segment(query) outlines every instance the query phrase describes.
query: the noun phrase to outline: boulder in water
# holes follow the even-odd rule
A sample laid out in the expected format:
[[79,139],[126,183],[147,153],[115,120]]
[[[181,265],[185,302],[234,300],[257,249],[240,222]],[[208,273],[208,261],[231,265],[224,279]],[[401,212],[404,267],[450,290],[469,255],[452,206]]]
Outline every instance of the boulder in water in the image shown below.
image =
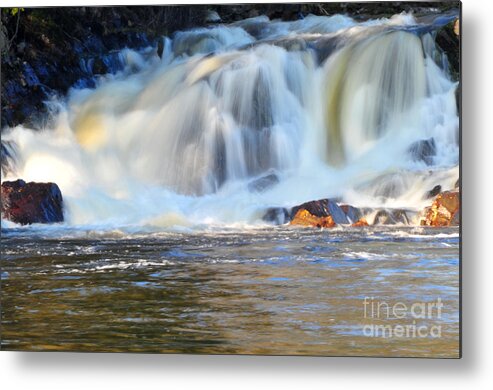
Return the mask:
[[436,185],[436,186],[425,194],[425,199],[428,199],[433,198],[438,195],[441,191],[442,189],[441,185]]
[[21,179],[14,181],[6,181],[1,184],[1,210],[2,218],[24,225],[35,223],[48,223],[63,222],[63,201],[61,192],[57,184],[53,183],[41,183],[31,182],[27,183]]
[[339,206],[346,215],[352,227],[363,227],[370,226],[365,216],[370,210],[366,208],[361,209],[350,205],[344,204]]
[[286,208],[280,207],[273,207],[267,209],[263,217],[262,218],[263,221],[277,225],[281,225],[289,222],[290,220],[290,214]]
[[340,207],[345,214],[349,221],[350,222],[354,224],[362,219],[363,215],[362,211],[360,209],[350,205],[344,204],[345,205],[340,205]]
[[411,145],[409,149],[409,152],[415,161],[422,161],[429,165],[433,164],[433,158],[436,153],[436,144],[433,138],[429,138],[431,139],[421,140],[416,142]]
[[406,210],[400,209],[383,209],[376,212],[372,225],[391,225],[400,224],[409,225],[409,219]]
[[292,225],[308,226],[315,227],[319,227],[319,228],[323,227],[327,228],[337,226],[333,219],[330,215],[323,217],[319,217],[311,214],[308,210],[304,209],[299,209],[294,216],[290,223]]
[[219,23],[221,22],[221,18],[217,11],[212,10],[208,10],[206,13],[204,20],[205,18],[205,23]]
[[460,223],[460,191],[446,191],[439,194],[435,199],[432,205],[424,210],[424,216],[421,221],[421,226],[433,226],[437,227],[452,226],[458,226]]
[[263,192],[267,190],[276,184],[280,181],[278,177],[275,173],[272,173],[254,180],[249,183],[248,186],[249,191],[254,192]]
[[339,205],[330,199],[321,199],[323,200],[311,201],[295,207],[291,210],[291,225],[299,225],[321,227],[332,227],[338,224],[348,224],[350,223],[346,215]]

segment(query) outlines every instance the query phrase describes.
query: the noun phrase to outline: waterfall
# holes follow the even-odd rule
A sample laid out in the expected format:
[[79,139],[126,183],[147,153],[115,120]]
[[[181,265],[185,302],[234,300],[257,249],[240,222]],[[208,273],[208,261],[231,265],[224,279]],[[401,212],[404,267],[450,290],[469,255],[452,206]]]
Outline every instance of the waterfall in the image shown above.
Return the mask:
[[1,180],[21,178],[30,181],[53,181],[60,185],[67,207],[67,223],[73,225],[190,226],[258,223],[265,207],[288,206],[318,198],[336,196],[354,204],[422,207],[424,193],[437,184],[451,187],[458,176],[458,116],[455,99],[456,84],[451,80],[430,32],[415,29],[416,22],[409,14],[359,23],[345,16],[310,17],[294,22],[269,22],[264,16],[228,25],[190,30],[164,38],[164,54],[162,60],[153,48],[138,52],[126,49],[123,56],[124,70],[98,78],[95,89],[72,89],[66,98],[55,102],[56,115],[49,128],[37,132],[21,126],[4,131],[2,138],[15,148],[15,168]]
[[346,47],[330,59],[327,65],[328,83],[327,111],[327,127],[329,134],[328,148],[330,161],[338,162],[352,160],[364,151],[370,148],[374,142],[390,132],[398,132],[401,137],[403,133],[420,127],[419,105],[425,97],[426,86],[424,58],[421,41],[416,35],[401,31],[394,31],[367,39]]

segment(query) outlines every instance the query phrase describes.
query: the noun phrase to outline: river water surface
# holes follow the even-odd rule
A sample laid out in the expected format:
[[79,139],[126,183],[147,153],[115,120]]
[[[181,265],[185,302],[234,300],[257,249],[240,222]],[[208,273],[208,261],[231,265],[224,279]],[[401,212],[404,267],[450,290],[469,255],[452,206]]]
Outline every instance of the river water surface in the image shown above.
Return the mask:
[[[2,228],[1,348],[6,350],[85,351],[240,354],[375,356],[457,357],[459,349],[459,232],[458,228],[430,229],[414,227],[357,229],[306,230],[281,227],[243,231],[127,234],[120,231],[100,232],[75,230],[47,231],[40,228]],[[410,305],[440,300],[444,305],[440,315],[416,318],[408,311],[403,318],[377,318],[365,309],[365,302]],[[364,325],[413,325],[439,329],[440,334],[411,337],[384,337],[368,333]]]

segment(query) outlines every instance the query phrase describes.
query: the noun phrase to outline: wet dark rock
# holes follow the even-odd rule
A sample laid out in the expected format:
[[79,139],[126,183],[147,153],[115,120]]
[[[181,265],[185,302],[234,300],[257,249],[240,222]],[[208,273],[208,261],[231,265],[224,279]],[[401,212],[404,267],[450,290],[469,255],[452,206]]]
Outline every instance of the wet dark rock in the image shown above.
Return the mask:
[[307,46],[307,42],[303,39],[298,37],[292,37],[294,38],[290,38],[278,40],[272,43],[283,48],[287,51],[292,51],[290,52],[298,51],[302,51],[306,50]]
[[161,37],[159,40],[158,38],[157,49],[157,55],[161,58],[163,57],[164,47],[164,41]]
[[95,35],[91,35],[87,37],[86,37],[83,42],[82,44],[88,51],[92,53],[101,54],[105,52],[107,50],[104,45],[100,37],[99,37]]
[[124,69],[124,62],[123,62],[119,52],[112,52],[102,56],[102,60],[106,66],[108,74],[109,73],[115,73]]
[[416,142],[412,144],[408,150],[410,154],[415,161],[422,161],[429,165],[433,164],[433,158],[436,153],[436,144],[433,138],[429,138],[431,139],[421,140]]
[[291,211],[291,219],[294,219],[299,210],[305,210],[311,215],[315,217],[322,218],[328,217],[330,216],[335,224],[349,224],[350,222],[348,218],[341,207],[337,203],[330,199],[324,199],[320,200],[307,202],[298,206],[293,207]]
[[6,11],[1,14],[3,28],[7,39],[11,39],[18,30],[12,43],[1,56],[2,65],[1,80],[1,125],[11,127],[48,116],[48,109],[43,103],[55,95],[64,95],[72,87],[93,87],[92,74],[79,65],[82,58],[94,58],[94,74],[114,73],[120,69],[107,56],[113,51],[117,51],[126,47],[137,49],[149,46],[153,40],[164,35],[168,35],[177,30],[201,25],[206,7],[198,5],[193,7],[183,6],[91,7],[23,8],[15,17]]
[[207,23],[213,24],[214,23],[219,23],[221,22],[221,18],[217,12],[212,10],[208,10],[206,13],[204,21]]
[[40,82],[36,74],[30,64],[24,61],[23,66],[23,77],[21,80],[25,81],[26,85],[29,87],[34,87],[40,84]]
[[54,183],[39,183],[31,182],[27,183],[21,179],[14,181],[9,181],[1,183],[1,210],[2,218],[24,225],[35,223],[50,223],[63,222],[63,201],[61,192],[58,186]]
[[381,180],[376,182],[374,188],[373,195],[377,197],[390,198],[397,198],[403,194],[408,188],[408,184],[405,176],[400,174],[391,174],[381,178]]
[[252,18],[260,16],[260,14],[258,10],[257,9],[253,9],[249,11],[247,16],[249,17],[247,18]]
[[2,140],[0,146],[0,165],[2,177],[7,174],[12,171],[13,171],[15,154],[15,149],[13,143]]
[[289,211],[285,208],[281,207],[274,207],[266,210],[265,214],[262,218],[263,221],[277,225],[287,224],[290,220],[290,215]]
[[94,61],[92,68],[93,74],[96,75],[103,75],[107,73],[108,73],[108,68],[104,61],[99,57],[97,57]]
[[340,207],[343,211],[351,223],[355,223],[360,220],[363,216],[363,214],[361,210],[360,209],[350,205],[340,205]]
[[318,64],[322,64],[338,47],[342,39],[342,38],[336,35],[334,36],[330,36],[326,37],[324,36],[318,39],[314,43],[310,42],[310,46],[314,49],[317,55]]
[[407,2],[395,1],[393,2],[337,2],[290,4],[251,4],[239,4],[210,6],[210,9],[216,10],[224,23],[228,23],[261,15],[265,15],[272,19],[279,19],[287,21],[301,19],[310,14],[328,16],[338,14],[348,14],[358,20],[366,20],[370,18],[380,17],[387,17],[404,12],[412,12],[418,17],[421,15],[436,14],[447,11],[457,10],[457,2]]
[[459,22],[457,18],[438,30],[435,40],[439,48],[447,55],[450,73],[455,82],[459,80],[460,70],[460,45]]
[[73,84],[73,88],[76,89],[95,88],[96,84],[95,80],[91,78],[82,78],[78,80]]
[[356,190],[362,193],[365,193],[373,197],[378,197],[383,201],[390,198],[397,198],[409,190],[410,184],[412,182],[413,172],[401,171],[399,172],[395,172],[383,174],[357,186]]
[[372,225],[389,225],[402,224],[409,225],[409,219],[406,210],[398,209],[384,209],[380,210],[376,213],[372,223]]
[[425,194],[425,198],[428,199],[432,198],[436,196],[440,193],[442,189],[441,185],[436,185],[436,186]]
[[280,182],[278,175],[274,173],[272,173],[254,180],[248,184],[248,188],[250,192],[263,192],[269,189]]
[[[351,227],[366,227],[374,225],[409,225],[416,217],[416,211],[401,209],[383,209],[359,208],[346,204],[338,205],[331,199],[323,199],[321,200],[308,202],[293,208],[290,214],[290,224],[323,228],[333,227],[337,225],[351,225]],[[275,215],[273,210],[271,215]]]

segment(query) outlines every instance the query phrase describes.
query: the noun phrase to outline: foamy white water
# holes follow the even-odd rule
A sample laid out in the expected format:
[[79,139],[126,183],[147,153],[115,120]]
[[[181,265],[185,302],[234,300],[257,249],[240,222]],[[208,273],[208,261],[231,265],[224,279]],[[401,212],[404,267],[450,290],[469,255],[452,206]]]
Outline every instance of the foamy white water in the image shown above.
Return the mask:
[[[163,59],[152,48],[139,52],[126,49],[120,55],[126,65],[124,72],[100,78],[97,88],[72,90],[65,100],[52,103],[59,108],[54,127],[35,132],[20,126],[2,134],[3,139],[16,145],[16,167],[1,180],[52,181],[59,185],[64,196],[67,225],[142,226],[160,230],[172,227],[237,226],[259,224],[265,208],[275,206],[291,206],[310,200],[328,197],[339,197],[356,206],[378,206],[420,208],[430,202],[423,195],[439,183],[443,189],[452,188],[458,177],[458,117],[455,98],[456,83],[451,81],[430,33],[417,34],[412,16],[404,15],[358,24],[349,17],[339,15],[331,17],[310,17],[294,22],[270,22],[264,16],[226,26],[180,32],[172,39],[166,37]],[[432,139],[436,152],[425,161],[417,159],[408,150],[415,142]],[[278,179],[262,190],[250,185],[254,179],[275,174]]]

